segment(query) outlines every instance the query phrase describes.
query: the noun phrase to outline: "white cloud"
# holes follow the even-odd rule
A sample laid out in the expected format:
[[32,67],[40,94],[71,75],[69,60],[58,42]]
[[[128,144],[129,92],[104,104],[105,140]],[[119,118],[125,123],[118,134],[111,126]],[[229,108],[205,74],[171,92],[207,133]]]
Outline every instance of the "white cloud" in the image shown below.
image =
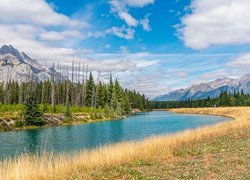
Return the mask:
[[[6,44],[10,44],[17,48],[21,51],[28,53],[29,55],[42,61],[53,59],[59,59],[63,60],[67,59],[71,59],[78,51],[72,48],[68,48],[70,44],[75,43],[81,41],[84,37],[82,33],[78,29],[85,30],[88,25],[85,21],[77,20],[71,18],[65,15],[59,13],[55,11],[54,7],[50,6],[45,0],[0,0],[0,39],[1,45]],[[60,25],[60,28],[56,27]]]
[[245,71],[249,72],[250,66],[250,54],[244,54],[242,55],[241,55],[238,57],[230,61],[227,65],[227,66],[235,69],[239,69],[241,71]]
[[144,19],[141,19],[140,22],[143,27],[144,30],[147,31],[151,31],[151,27],[149,23],[150,22],[149,19],[150,14],[147,14]]
[[52,31],[47,31],[43,33],[39,36],[41,40],[46,41],[59,41],[66,40],[68,38],[78,38],[82,39],[83,37],[82,33],[78,31],[64,31],[60,32]]
[[192,12],[183,17],[182,22],[179,28],[181,38],[182,38],[187,46],[198,50],[206,48],[213,45],[226,45],[243,44],[250,43],[250,15],[249,11],[250,7],[250,1],[248,0],[193,0],[190,7]]
[[[140,53],[136,54],[132,53],[130,54],[126,48],[127,47],[121,47],[121,49],[127,51],[124,53],[120,52],[122,53],[116,54],[114,57],[114,54],[106,55],[99,54],[95,54],[96,57],[91,57],[91,53],[90,56],[87,56],[77,59],[86,65],[88,65],[90,71],[98,71],[105,74],[106,73],[115,73],[122,74],[128,72],[132,73],[133,72],[140,72],[146,68],[152,66],[156,65],[159,61],[149,60],[144,60],[140,54]],[[66,62],[70,65],[70,61]]]
[[136,27],[138,23],[138,21],[128,13],[126,12],[122,12],[120,13],[119,14],[120,18],[124,20],[129,26],[133,26]]
[[19,50],[25,52],[31,56],[32,57],[44,62],[45,61],[50,61],[52,60],[57,61],[59,60],[64,61],[66,60],[71,61],[73,57],[77,54],[77,50],[70,48],[65,48],[60,45],[57,46],[49,41],[39,41],[40,35],[47,32],[46,30],[40,27],[28,25],[0,25],[0,39],[1,45],[7,44],[7,45],[11,44]]
[[110,29],[106,30],[106,33],[114,34],[115,36],[129,40],[134,39],[135,32],[134,30],[130,28],[127,28],[124,26],[120,28],[118,27],[113,27]]
[[[134,39],[134,29],[123,27],[114,27],[101,31],[91,31],[80,25],[87,24],[85,21],[75,20],[62,14],[56,12],[55,9],[48,4],[43,0],[25,0],[21,1],[15,0],[0,0],[0,41],[1,45],[6,44],[10,44],[33,57],[41,61],[53,61],[52,60],[70,61],[74,58],[79,57],[81,52],[82,55],[92,53],[93,50],[82,48],[82,50],[77,50],[70,47],[87,38],[96,38],[103,37],[110,34],[120,38],[129,39]],[[60,26],[60,28],[54,27],[56,26]]]
[[66,25],[73,26],[79,25],[79,21],[72,20],[68,17],[62,14],[60,14],[54,11],[54,9],[43,0],[1,0],[0,3],[0,18],[3,22],[24,23],[30,23],[48,26]]
[[142,24],[144,29],[148,31],[149,27],[149,22],[148,18],[146,18],[142,20],[138,20],[129,13],[129,8],[132,7],[137,8],[141,8],[146,6],[150,4],[153,4],[155,0],[116,0],[110,0],[109,3],[111,5],[111,9],[112,13],[116,14],[121,19],[125,21],[128,26],[136,27],[140,24]]
[[146,6],[150,4],[152,4],[156,1],[154,0],[125,0],[125,2],[128,6],[135,7],[142,7]]

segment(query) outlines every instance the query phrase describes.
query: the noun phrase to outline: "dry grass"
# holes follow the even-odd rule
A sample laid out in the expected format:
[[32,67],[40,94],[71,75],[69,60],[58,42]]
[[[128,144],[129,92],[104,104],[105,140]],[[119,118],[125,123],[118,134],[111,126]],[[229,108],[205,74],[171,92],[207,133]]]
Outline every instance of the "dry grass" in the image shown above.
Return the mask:
[[234,118],[235,120],[230,122],[222,123],[216,125],[183,132],[173,135],[149,138],[141,142],[130,142],[113,145],[87,152],[81,152],[74,154],[63,154],[57,155],[49,154],[45,154],[41,157],[24,155],[15,159],[6,160],[0,164],[0,179],[73,179],[76,177],[86,178],[88,172],[94,171],[105,168],[110,168],[133,161],[140,160],[167,160],[174,156],[174,152],[178,147],[190,142],[194,142],[213,137],[227,134],[232,131],[241,129],[250,128],[250,108],[241,107],[239,108],[208,108],[186,109],[174,109],[170,111],[181,113],[187,113],[212,114],[226,116]]

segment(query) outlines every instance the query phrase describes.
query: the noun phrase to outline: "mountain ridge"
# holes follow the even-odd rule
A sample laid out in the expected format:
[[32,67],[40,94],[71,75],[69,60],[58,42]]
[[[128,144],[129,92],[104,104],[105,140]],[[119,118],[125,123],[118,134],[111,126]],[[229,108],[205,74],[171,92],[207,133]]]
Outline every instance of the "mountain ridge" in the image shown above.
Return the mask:
[[51,68],[48,68],[40,64],[37,60],[32,58],[25,53],[24,52],[20,52],[15,48],[11,45],[3,45],[0,49],[0,82],[6,82],[12,80],[14,80],[18,82],[25,82],[30,80],[35,81],[39,81],[51,79],[52,75],[56,75],[56,80],[61,79],[61,74],[57,72],[52,72]]
[[226,91],[232,93],[235,91],[237,92],[244,91],[244,93],[250,93],[250,73],[244,75],[237,79],[227,78],[229,77],[220,78],[210,82],[206,83],[197,84],[183,89],[178,89],[170,92],[164,95],[159,96],[154,98],[153,100],[156,101],[177,101],[189,99],[203,99],[209,97],[214,98],[212,97],[217,97],[221,92]]

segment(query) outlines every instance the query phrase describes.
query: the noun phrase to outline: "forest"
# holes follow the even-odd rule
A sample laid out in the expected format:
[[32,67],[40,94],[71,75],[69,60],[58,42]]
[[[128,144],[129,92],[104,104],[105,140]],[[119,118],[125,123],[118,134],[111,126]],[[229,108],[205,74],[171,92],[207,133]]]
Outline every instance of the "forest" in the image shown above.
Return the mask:
[[161,101],[163,102],[157,101],[151,101],[149,106],[153,109],[175,108],[188,108],[207,107],[227,107],[246,106],[250,106],[250,94],[245,94],[243,91],[230,93],[226,91],[222,92],[221,92],[219,96],[214,98],[207,97],[206,99],[200,99],[194,100],[190,99],[179,101]]
[[111,75],[110,78],[109,83],[106,84],[100,81],[95,81],[91,71],[85,81],[73,82],[69,80],[62,80],[58,81],[52,80],[39,81],[39,82],[32,81],[24,82],[10,81],[0,84],[0,112],[9,111],[14,111],[23,110],[24,118],[26,125],[43,125],[42,115],[45,113],[62,113],[67,117],[72,117],[72,112],[97,112],[101,111],[105,113],[107,117],[120,117],[131,113],[133,109],[144,111],[149,109],[149,102],[147,98],[136,91],[132,91],[127,89],[123,89],[117,79],[114,82]]

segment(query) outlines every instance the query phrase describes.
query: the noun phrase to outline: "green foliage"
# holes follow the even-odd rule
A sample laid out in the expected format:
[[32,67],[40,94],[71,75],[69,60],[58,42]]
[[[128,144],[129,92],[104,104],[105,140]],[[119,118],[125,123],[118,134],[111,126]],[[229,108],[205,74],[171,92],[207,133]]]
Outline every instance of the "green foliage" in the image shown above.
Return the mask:
[[24,121],[20,119],[21,120],[16,120],[14,124],[15,127],[23,127],[24,125]]
[[72,119],[72,113],[69,105],[67,105],[65,113],[65,117]]
[[[41,121],[42,113],[59,113],[64,114],[68,117],[72,116],[73,113],[86,113],[105,116],[109,118],[116,117],[131,113],[132,109],[138,109],[145,110],[149,109],[149,101],[145,96],[133,91],[128,90],[121,87],[118,80],[112,81],[112,76],[110,76],[110,80],[108,84],[104,84],[103,82],[95,83],[92,73],[90,73],[87,80],[80,82],[62,81],[54,82],[54,84],[49,80],[41,82],[28,82],[18,83],[14,81],[6,82],[4,85],[0,83],[0,113],[12,112],[16,112],[24,110],[24,114],[27,119],[27,124],[37,124],[41,125],[45,122]],[[53,98],[55,101],[55,108],[51,107]],[[29,97],[32,90],[32,101]],[[32,120],[31,116],[35,116],[37,119]]]
[[17,112],[23,110],[24,106],[19,104],[11,104],[13,105],[9,104],[0,104],[0,113],[11,112]]
[[42,104],[41,103],[41,108],[43,113],[47,113],[49,111],[48,106],[48,104],[46,103]]
[[37,101],[35,97],[35,94],[31,94],[33,95],[30,95],[26,102],[24,112],[24,116],[25,124],[28,125],[32,125],[41,126],[45,124],[45,123],[42,117],[42,113],[40,111]]
[[91,107],[95,106],[94,105],[94,97],[95,87],[94,80],[92,74],[93,73],[90,73],[89,78],[88,82],[87,80],[86,93],[86,106]]

